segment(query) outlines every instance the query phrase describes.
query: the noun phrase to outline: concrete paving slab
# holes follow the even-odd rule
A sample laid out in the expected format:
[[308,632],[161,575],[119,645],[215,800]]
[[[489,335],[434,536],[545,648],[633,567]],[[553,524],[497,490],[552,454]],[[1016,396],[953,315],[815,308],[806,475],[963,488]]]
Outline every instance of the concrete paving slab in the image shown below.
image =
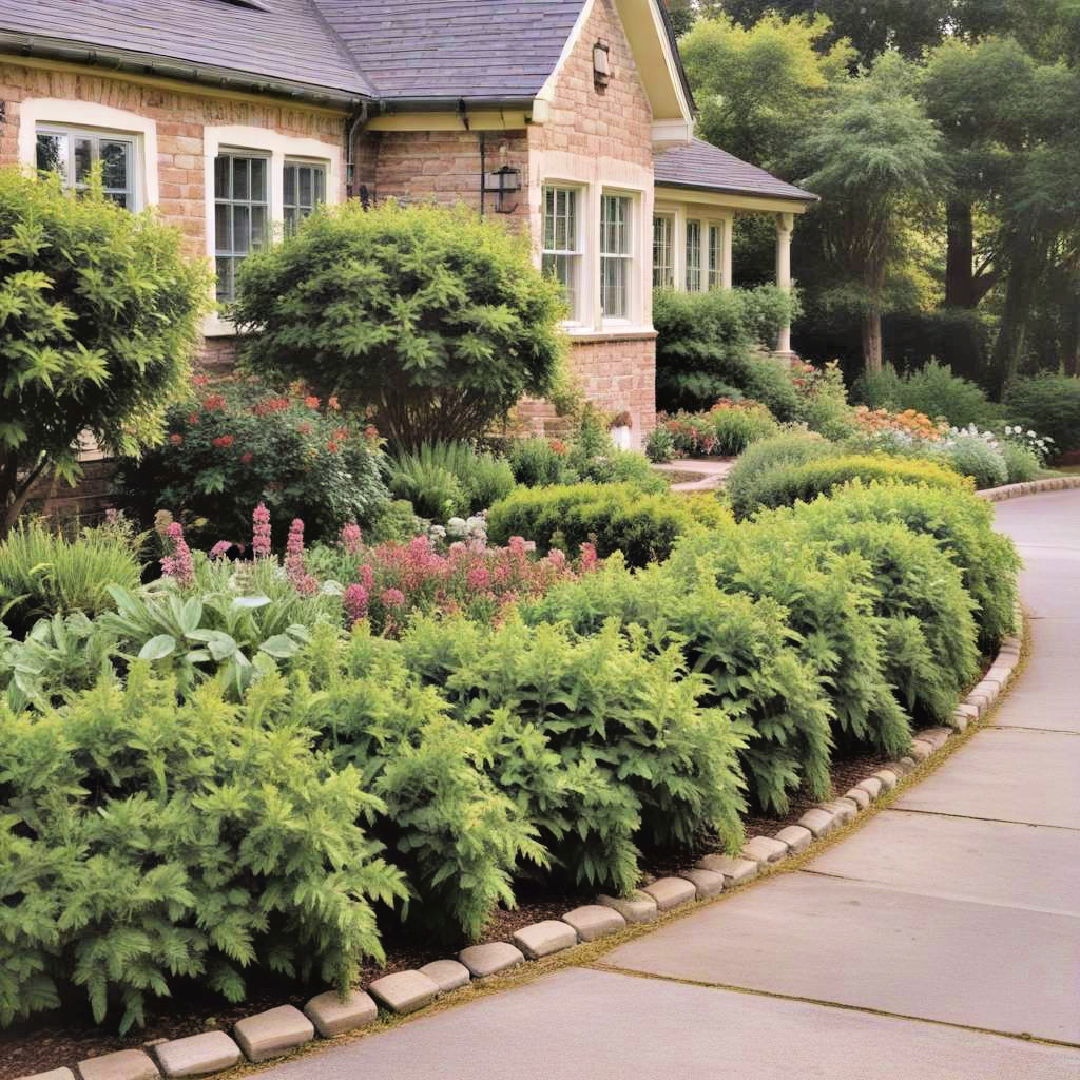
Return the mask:
[[888,810],[879,814],[864,828],[815,858],[806,870],[950,898],[1022,907],[1080,917],[1080,831],[1057,829],[956,817]]
[[395,1030],[326,1053],[309,1055],[259,1074],[267,1080],[356,1080],[361,1077],[391,1077],[395,1080],[640,1080],[710,1080],[733,1075],[742,1080],[979,1080],[1075,1080],[1080,1051],[806,1003],[573,968],[511,991],[413,1022]]
[[1076,979],[1076,958],[1080,953],[1080,919],[1038,911],[946,899],[796,871],[747,892],[615,950],[604,958],[607,964],[655,975],[800,997],[1036,1037],[1080,1043],[1080,986]]
[[1080,821],[1080,742],[1074,734],[989,727],[944,763],[939,770],[908,791],[894,804],[897,808],[1076,829]]

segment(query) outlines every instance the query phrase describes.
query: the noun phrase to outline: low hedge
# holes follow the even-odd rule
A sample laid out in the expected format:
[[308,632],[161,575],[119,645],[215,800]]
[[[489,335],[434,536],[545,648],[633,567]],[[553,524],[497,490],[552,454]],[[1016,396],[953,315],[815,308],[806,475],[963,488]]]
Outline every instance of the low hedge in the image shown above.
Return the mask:
[[795,465],[825,457],[836,456],[841,452],[837,446],[816,433],[806,430],[794,429],[751,444],[739,455],[725,481],[725,487],[731,506],[737,517],[748,517],[759,504],[758,487],[764,477],[777,467]]
[[574,553],[587,541],[595,544],[598,555],[604,558],[620,550],[628,565],[639,567],[668,557],[678,537],[693,529],[699,520],[693,505],[678,495],[645,493],[630,484],[578,484],[533,489],[519,488],[491,507],[488,514],[488,536],[495,543],[506,543],[513,535],[535,540],[539,551],[546,552],[555,547]]
[[[767,469],[754,481],[753,496],[758,507],[773,508],[808,501],[822,494],[828,494],[857,478],[864,481],[886,480],[944,488],[958,493],[972,490],[971,482],[945,466],[924,460],[895,458],[882,455],[838,455]],[[743,514],[747,513],[746,506],[741,506]]]

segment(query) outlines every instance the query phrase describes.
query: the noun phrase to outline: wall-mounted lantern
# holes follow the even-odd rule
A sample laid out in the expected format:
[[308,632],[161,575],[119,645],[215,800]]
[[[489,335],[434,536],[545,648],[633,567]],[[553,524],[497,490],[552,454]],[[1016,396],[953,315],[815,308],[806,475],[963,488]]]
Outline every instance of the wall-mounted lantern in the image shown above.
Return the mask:
[[598,40],[593,47],[594,84],[597,90],[602,90],[607,86],[611,78],[610,45],[602,40]]
[[495,195],[495,213],[511,214],[518,208],[518,201],[515,197],[511,204],[511,197],[521,190],[521,174],[518,168],[510,166],[503,166],[496,170],[484,174],[484,193]]

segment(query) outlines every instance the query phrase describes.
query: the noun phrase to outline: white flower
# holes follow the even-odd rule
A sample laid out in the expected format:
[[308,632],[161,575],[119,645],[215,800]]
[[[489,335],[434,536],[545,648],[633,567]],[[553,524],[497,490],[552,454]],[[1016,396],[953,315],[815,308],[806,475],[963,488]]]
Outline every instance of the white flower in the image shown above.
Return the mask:
[[1033,430],[1029,429],[1026,433],[1028,437],[1033,438],[1037,438],[1037,433]]

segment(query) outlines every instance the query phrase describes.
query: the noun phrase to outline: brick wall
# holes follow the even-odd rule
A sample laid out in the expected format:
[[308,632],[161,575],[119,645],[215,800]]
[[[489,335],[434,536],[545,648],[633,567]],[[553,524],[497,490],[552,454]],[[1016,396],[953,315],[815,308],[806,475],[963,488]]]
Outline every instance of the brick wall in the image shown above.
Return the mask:
[[67,70],[50,70],[0,61],[0,99],[6,103],[6,122],[0,130],[0,165],[16,164],[18,157],[19,105],[25,98],[51,98],[98,103],[137,114],[156,121],[158,153],[159,208],[163,218],[182,229],[191,254],[206,255],[206,194],[203,128],[238,125],[269,129],[282,134],[320,139],[340,147],[342,143],[344,115],[285,103],[269,97],[264,101],[226,98],[200,93],[195,86],[190,92],[103,75]]

